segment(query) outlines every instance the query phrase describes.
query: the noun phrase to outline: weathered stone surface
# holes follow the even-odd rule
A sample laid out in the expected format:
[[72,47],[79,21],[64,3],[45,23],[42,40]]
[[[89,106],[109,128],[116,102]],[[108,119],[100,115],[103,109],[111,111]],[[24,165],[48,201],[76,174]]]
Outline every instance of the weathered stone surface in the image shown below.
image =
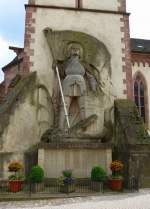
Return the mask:
[[31,88],[31,84],[33,86],[35,81],[36,73],[31,73],[31,74],[24,78],[20,79],[20,76],[16,77],[16,81],[15,79],[12,81],[11,85],[13,85],[13,89],[10,91],[5,99],[5,100],[0,106],[0,135],[2,136],[4,129],[8,126],[9,122],[10,115],[11,115],[15,108],[17,102],[20,102],[20,98],[27,97],[25,96],[29,93],[29,89],[26,88],[30,86]]
[[43,142],[48,143],[52,142],[57,143],[55,142],[63,141],[64,135],[64,133],[62,132],[63,131],[57,128],[53,128],[53,127],[50,129],[46,130],[46,132],[42,135],[41,140]]
[[[134,102],[133,102],[129,100],[116,100],[115,103],[115,112],[116,122],[119,122],[120,127],[124,133],[125,137],[126,137],[125,142],[127,144],[149,144],[150,142],[149,136],[146,130],[144,123],[139,115],[137,108]],[[119,144],[122,142],[118,141]],[[115,140],[117,141],[117,136]]]
[[[117,158],[123,161],[124,163],[124,172],[123,172],[125,179],[125,186],[129,185],[130,179],[130,178],[134,177],[138,180],[139,184],[140,187],[144,187],[147,180],[147,172],[145,169],[145,165],[142,163],[147,161],[149,159],[150,149],[150,139],[143,122],[138,113],[137,108],[134,102],[127,100],[116,100],[115,103],[115,126],[114,147],[114,154],[113,158],[115,159]],[[147,169],[150,170],[150,167],[147,163]]]
[[85,178],[90,177],[91,170],[94,165],[100,165],[106,170],[108,174],[110,174],[110,170],[109,166],[112,159],[111,158],[112,152],[111,154],[111,149],[110,145],[102,145],[95,143],[90,143],[89,142],[88,147],[86,143],[55,143],[55,148],[54,146],[54,142],[49,145],[47,144],[39,149],[39,157],[38,164],[45,169],[45,176],[48,178],[56,178],[62,175],[62,170],[69,168],[73,170],[73,176],[79,178]]
[[[30,73],[30,74],[16,82],[14,84],[10,90],[8,95],[7,95],[5,100],[0,106],[0,154],[5,156],[3,162],[2,169],[3,177],[6,178],[10,175],[8,172],[8,166],[11,161],[21,161],[24,165],[25,159],[24,155],[26,151],[34,145],[36,145],[40,140],[42,134],[50,127],[54,120],[53,107],[52,101],[49,92],[46,87],[42,84],[40,84],[36,76],[35,72]],[[25,164],[25,172],[27,169]],[[8,155],[8,158],[5,157]]]

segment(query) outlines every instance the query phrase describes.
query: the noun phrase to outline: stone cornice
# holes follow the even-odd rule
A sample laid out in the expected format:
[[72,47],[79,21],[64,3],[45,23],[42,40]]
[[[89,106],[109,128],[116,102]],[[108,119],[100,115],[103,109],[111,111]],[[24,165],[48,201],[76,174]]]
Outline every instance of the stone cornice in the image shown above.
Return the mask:
[[146,63],[147,64],[150,66],[150,53],[136,52],[132,51],[131,54],[131,59],[133,66],[136,62],[139,66],[141,62],[142,63],[144,67]]
[[117,11],[103,10],[91,9],[81,8],[65,7],[56,6],[44,5],[29,4],[25,4],[25,8],[29,7],[40,8],[47,9],[51,9],[66,10],[75,11],[86,12],[90,12],[101,13],[112,14],[121,15],[125,15],[129,16],[131,14],[126,12],[121,11]]
[[61,149],[59,148],[68,149],[82,149],[80,148],[85,149],[110,149],[112,148],[112,144],[110,143],[93,142],[85,142],[81,141],[79,142],[59,142],[43,143],[44,142],[39,143],[38,148],[41,149]]

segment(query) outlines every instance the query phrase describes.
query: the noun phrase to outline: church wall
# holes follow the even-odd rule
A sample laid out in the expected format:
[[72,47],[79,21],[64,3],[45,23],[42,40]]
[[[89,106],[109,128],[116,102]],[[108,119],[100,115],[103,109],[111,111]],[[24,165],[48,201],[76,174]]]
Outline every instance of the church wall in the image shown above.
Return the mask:
[[[125,11],[125,5],[124,7],[125,1],[126,0],[100,0],[102,1],[96,0],[80,0],[81,7],[85,9],[90,9],[114,11]],[[45,0],[35,0],[33,1],[31,0],[32,5],[33,3],[37,5],[55,6],[64,7],[77,7],[78,1],[78,0]]]
[[135,62],[133,66],[132,64],[132,76],[134,79],[134,75],[138,72],[140,72],[144,77],[146,81],[148,98],[147,97],[148,102],[148,106],[149,112],[146,114],[149,114],[148,117],[149,121],[148,122],[148,129],[150,130],[150,81],[149,83],[150,79],[150,68],[149,64],[146,64],[145,62],[145,67],[142,62],[139,62],[139,64]]
[[[30,58],[31,63],[34,63],[34,65],[30,67],[30,71],[37,71],[38,76],[40,80],[44,80],[41,82],[45,83],[51,92],[52,87],[52,83],[53,73],[51,66],[52,66],[52,57],[45,38],[43,31],[46,27],[50,27],[54,30],[69,30],[78,31],[86,33],[95,37],[104,43],[111,55],[112,80],[117,97],[122,98],[126,98],[127,96],[125,91],[126,87],[126,83],[122,83],[126,78],[126,72],[122,69],[125,65],[125,61],[122,57],[124,56],[122,50],[125,46],[123,45],[125,44],[122,40],[124,37],[124,31],[121,31],[121,27],[123,27],[124,23],[120,21],[122,15],[106,14],[90,12],[84,12],[63,10],[47,9],[37,8],[35,13],[33,14],[36,21],[34,27],[36,28],[35,33],[32,34],[32,39],[36,42],[31,44],[34,51],[34,54]],[[98,25],[100,27],[94,27]]]
[[[39,37],[35,37],[37,29],[36,26],[36,13],[37,9],[36,8],[28,7],[30,8],[26,8],[26,14],[25,29],[24,48],[24,54],[23,69],[21,73],[24,75],[28,74],[29,71],[37,71],[39,83],[42,84],[44,84],[49,90],[51,94],[52,92],[52,86],[53,72],[51,68],[52,64],[52,60],[50,51],[48,45],[45,41],[45,39],[41,39],[39,40]],[[41,41],[40,42],[40,47],[41,45],[40,52],[39,50],[38,52],[39,48],[36,50],[36,47],[38,41]],[[36,51],[37,61],[38,62],[34,62],[33,56],[34,58],[35,54],[35,49]],[[39,69],[40,67],[40,71],[36,69],[37,67],[37,65]],[[42,31],[39,32],[42,33]],[[36,39],[36,44],[35,42]]]
[[102,0],[104,1],[96,0],[82,0],[83,9],[84,8],[93,9],[108,10],[117,11],[119,6],[120,6],[120,4],[118,0],[110,0],[112,1],[108,0]]
[[75,0],[35,0],[35,4],[42,5],[47,5],[56,6],[71,7],[75,7]]

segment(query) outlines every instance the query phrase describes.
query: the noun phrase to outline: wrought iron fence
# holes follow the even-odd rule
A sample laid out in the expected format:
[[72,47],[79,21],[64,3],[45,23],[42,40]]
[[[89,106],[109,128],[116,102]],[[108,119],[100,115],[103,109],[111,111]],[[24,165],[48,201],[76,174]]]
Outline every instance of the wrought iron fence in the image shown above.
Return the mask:
[[12,188],[9,181],[0,181],[0,196],[8,195],[23,196],[30,197],[38,195],[42,196],[47,195],[45,196],[51,195],[55,195],[65,193],[63,194],[68,194],[72,193],[77,194],[79,195],[85,193],[83,194],[89,193],[87,194],[102,193],[104,192],[103,187],[103,182],[93,182],[89,180],[90,181],[82,182],[76,182],[73,184],[69,184],[63,185],[57,184],[59,183],[55,181],[53,182],[45,182],[39,183],[27,182],[25,181],[21,183],[21,187],[20,185],[16,185],[16,186]]
[[131,178],[130,176],[129,183],[129,189],[131,192],[138,191],[139,191],[139,181],[138,177],[132,176]]
[[[94,182],[88,179],[89,180],[83,181],[76,181],[72,184],[60,185],[56,180],[54,181],[45,181],[41,183],[34,183],[30,181],[25,181],[21,183],[21,186],[18,185],[14,187],[11,187],[11,185],[9,181],[0,180],[0,199],[3,199],[3,197],[7,197],[12,199],[18,197],[30,199],[31,198],[50,197],[59,196],[59,194],[62,198],[62,194],[68,194],[66,195],[72,194],[75,196],[82,196],[83,194],[87,195],[101,194],[99,193],[109,192],[109,182],[104,182],[106,183],[100,182]],[[134,192],[139,190],[139,185],[138,178],[137,178],[133,176],[129,179],[129,187],[128,187],[131,192]]]

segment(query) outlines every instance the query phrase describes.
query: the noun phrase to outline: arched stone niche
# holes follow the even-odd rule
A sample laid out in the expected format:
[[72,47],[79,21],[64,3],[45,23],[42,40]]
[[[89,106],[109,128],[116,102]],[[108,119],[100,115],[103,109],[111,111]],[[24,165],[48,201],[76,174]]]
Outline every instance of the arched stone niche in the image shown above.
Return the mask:
[[[111,71],[111,67],[110,63],[111,57],[109,52],[105,45],[100,41],[94,37],[87,34],[81,32],[71,31],[53,31],[49,28],[46,28],[44,31],[45,36],[49,45],[52,55],[54,63],[53,70],[57,64],[62,85],[67,82],[65,78],[72,79],[71,77],[68,78],[67,70],[73,69],[73,74],[79,74],[81,79],[80,81],[81,83],[83,79],[85,83],[84,95],[80,92],[76,95],[70,95],[66,93],[65,96],[66,101],[71,124],[72,132],[74,129],[76,133],[81,134],[81,133],[90,136],[99,136],[103,135],[106,123],[110,122],[112,119],[112,111],[114,96],[112,92]],[[62,106],[60,92],[57,75],[55,73],[53,93],[53,101],[55,112],[55,124],[56,128],[60,124],[62,124],[61,130],[66,127],[65,122],[63,123],[61,112]],[[74,85],[73,89],[75,89],[75,83],[77,83],[76,91],[80,91],[82,87],[81,87],[76,80],[73,84]],[[63,91],[66,92],[67,87],[70,91],[71,86],[67,85]],[[72,60],[73,56],[78,57],[76,61]],[[85,69],[80,74],[79,68]],[[84,108],[84,118],[81,112]],[[74,49],[74,55],[71,54]],[[69,96],[72,98],[68,101]],[[74,123],[73,121],[74,116]]]

